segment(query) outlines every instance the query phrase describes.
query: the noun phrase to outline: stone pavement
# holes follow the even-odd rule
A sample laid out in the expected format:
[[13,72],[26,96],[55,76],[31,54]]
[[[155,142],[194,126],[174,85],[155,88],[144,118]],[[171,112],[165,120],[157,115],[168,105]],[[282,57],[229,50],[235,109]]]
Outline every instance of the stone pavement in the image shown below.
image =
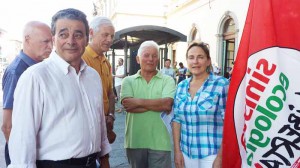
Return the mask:
[[115,113],[116,119],[114,125],[114,130],[117,135],[117,137],[115,141],[112,145],[112,152],[110,152],[110,164],[112,168],[127,168],[129,167],[125,151],[124,147],[124,143],[125,125],[125,113],[117,113],[117,112]]

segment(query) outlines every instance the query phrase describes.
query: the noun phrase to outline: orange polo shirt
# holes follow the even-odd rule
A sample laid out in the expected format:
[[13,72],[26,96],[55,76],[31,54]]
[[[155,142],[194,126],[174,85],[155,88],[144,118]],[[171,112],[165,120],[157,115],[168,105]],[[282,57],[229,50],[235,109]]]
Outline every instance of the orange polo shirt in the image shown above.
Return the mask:
[[85,51],[82,57],[82,58],[87,64],[88,65],[95,69],[99,74],[101,78],[102,81],[103,91],[104,111],[107,116],[109,112],[109,100],[108,96],[110,91],[112,91],[113,83],[111,71],[111,66],[109,62],[105,56],[103,55],[99,55],[88,45],[85,49]]

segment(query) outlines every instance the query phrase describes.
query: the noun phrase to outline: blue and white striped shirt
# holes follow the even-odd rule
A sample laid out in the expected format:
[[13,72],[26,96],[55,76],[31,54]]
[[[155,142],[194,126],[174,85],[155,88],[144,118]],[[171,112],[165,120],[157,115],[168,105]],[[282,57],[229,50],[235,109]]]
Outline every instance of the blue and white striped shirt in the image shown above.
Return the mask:
[[181,132],[180,143],[181,151],[189,157],[201,159],[207,156],[217,154],[218,150],[220,147],[222,141],[224,113],[225,109],[228,90],[229,83],[227,79],[223,77],[213,75],[211,72],[207,79],[196,93],[192,100],[189,90],[189,85],[192,78],[189,78],[179,83],[177,88],[173,106],[174,116],[173,121],[179,123],[181,126]]

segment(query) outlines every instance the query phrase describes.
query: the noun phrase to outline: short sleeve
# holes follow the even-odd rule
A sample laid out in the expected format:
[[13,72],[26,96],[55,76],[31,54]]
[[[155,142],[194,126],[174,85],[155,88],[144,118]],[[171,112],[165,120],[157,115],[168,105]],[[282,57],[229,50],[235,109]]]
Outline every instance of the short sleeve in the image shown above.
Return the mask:
[[178,107],[182,105],[180,104],[185,104],[187,96],[187,89],[189,82],[185,80],[178,84],[174,98],[174,101],[172,109],[174,113],[174,116],[172,120],[173,122],[182,123],[182,116],[184,115],[184,111],[181,110],[183,109]]
[[[177,101],[174,101],[174,102],[172,109],[174,115],[172,121],[173,122],[181,123],[180,122],[178,112],[177,106],[178,102]],[[174,100],[175,100],[176,100],[176,96],[175,94]]]
[[174,99],[174,97],[176,89],[175,82],[173,78],[169,76],[164,76],[165,79],[164,80],[163,86],[164,85],[162,94],[162,98],[170,98]]
[[120,95],[121,97],[121,103],[123,99],[129,97],[133,97],[133,91],[132,86],[130,80],[131,82],[131,77],[126,77],[122,80],[121,91]]
[[228,92],[229,87],[229,83],[227,79],[226,80],[224,86],[223,85],[222,89],[220,93],[220,96],[219,103],[218,103],[220,107],[222,118],[224,119],[225,115],[226,104]]
[[12,109],[13,107],[13,105],[14,97],[13,97],[16,86],[20,76],[13,72],[8,72],[4,75],[2,83],[3,93],[3,108],[6,109]]

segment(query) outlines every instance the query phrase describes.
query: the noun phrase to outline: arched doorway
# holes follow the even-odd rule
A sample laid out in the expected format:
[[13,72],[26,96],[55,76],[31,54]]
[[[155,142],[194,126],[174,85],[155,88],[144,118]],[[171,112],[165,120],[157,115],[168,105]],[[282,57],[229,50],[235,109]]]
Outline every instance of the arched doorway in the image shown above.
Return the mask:
[[[164,60],[168,58],[168,44],[171,44],[180,41],[186,42],[187,37],[181,33],[172,29],[165,27],[158,26],[152,25],[142,25],[140,26],[131,27],[120,30],[115,33],[115,38],[112,46],[111,47],[113,50],[122,49],[124,50],[124,65],[127,72],[129,72],[129,75],[135,74],[138,70],[140,68],[136,61],[137,51],[141,43],[147,40],[154,40],[157,44],[161,46],[159,50],[159,56],[160,60],[158,65],[158,69],[162,68]],[[128,49],[131,52],[128,56]],[[114,60],[114,55],[113,58]],[[114,63],[113,66],[114,68]]]
[[223,16],[219,25],[219,29],[217,37],[218,37],[218,56],[217,60],[219,67],[221,70],[221,74],[226,77],[229,77],[229,74],[228,74],[231,69],[233,65],[234,61],[237,51],[237,43],[238,45],[237,37],[238,29],[237,20],[235,16],[232,12],[227,11]]

